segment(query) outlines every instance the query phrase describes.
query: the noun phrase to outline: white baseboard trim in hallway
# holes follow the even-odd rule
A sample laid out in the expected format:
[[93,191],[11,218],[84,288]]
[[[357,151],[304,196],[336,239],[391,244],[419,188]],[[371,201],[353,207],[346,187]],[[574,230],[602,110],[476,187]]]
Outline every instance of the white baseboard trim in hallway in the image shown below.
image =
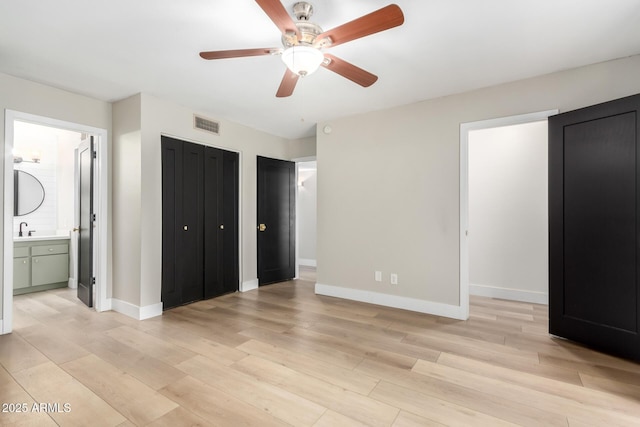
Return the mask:
[[402,309],[457,319],[466,320],[462,307],[423,300],[369,291],[316,283],[315,288],[315,293],[319,295],[329,296],[384,306]]
[[259,285],[259,281],[256,277],[256,279],[254,279],[242,282],[240,288],[240,292],[245,292],[250,291],[256,289],[258,289]]
[[470,295],[482,296],[487,297],[524,302],[548,305],[548,293],[530,291],[482,285],[470,284],[469,287],[469,291]]
[[163,304],[159,303],[141,307],[118,299],[112,298],[111,301],[111,309],[117,312],[128,316],[138,320],[143,320],[162,315]]
[[317,267],[317,263],[315,259],[306,259],[300,258],[298,261],[298,262],[300,266]]

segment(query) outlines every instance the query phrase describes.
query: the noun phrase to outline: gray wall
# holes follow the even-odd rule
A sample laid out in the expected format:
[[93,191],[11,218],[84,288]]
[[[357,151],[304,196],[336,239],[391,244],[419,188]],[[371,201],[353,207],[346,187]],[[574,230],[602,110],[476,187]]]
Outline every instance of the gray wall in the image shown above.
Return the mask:
[[[454,316],[460,312],[459,275],[460,264],[459,247],[459,164],[460,124],[553,109],[566,111],[640,92],[640,55],[565,71],[470,92],[371,113],[319,123],[318,130],[330,123],[333,130],[330,134],[317,133],[318,189],[318,290],[323,293],[386,304],[401,303],[414,309]],[[388,273],[398,273],[399,285],[390,285]],[[383,283],[374,282],[374,270],[383,271]],[[353,173],[353,165],[359,165],[357,173]]]

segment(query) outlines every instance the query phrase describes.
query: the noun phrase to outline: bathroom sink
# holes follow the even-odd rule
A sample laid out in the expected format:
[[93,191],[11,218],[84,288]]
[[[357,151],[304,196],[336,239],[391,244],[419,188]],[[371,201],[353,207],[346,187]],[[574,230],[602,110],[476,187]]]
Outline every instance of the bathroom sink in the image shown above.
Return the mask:
[[50,234],[46,235],[39,235],[35,234],[32,236],[26,236],[20,237],[14,236],[14,242],[28,241],[32,241],[55,240],[64,240],[70,238],[68,234],[63,235],[59,234],[54,235]]

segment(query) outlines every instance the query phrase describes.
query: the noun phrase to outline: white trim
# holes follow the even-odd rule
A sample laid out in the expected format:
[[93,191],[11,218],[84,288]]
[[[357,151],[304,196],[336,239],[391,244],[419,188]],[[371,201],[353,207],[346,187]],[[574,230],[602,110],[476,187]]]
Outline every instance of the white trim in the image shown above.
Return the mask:
[[242,282],[240,288],[240,292],[245,292],[257,289],[259,288],[259,281],[257,278],[248,281]]
[[94,252],[97,259],[95,273],[96,281],[95,308],[97,312],[108,310],[105,305],[108,284],[107,280],[108,224],[109,219],[107,202],[109,193],[108,182],[108,134],[106,129],[99,128],[22,112],[5,109],[5,142],[4,201],[3,272],[2,284],[3,292],[3,325],[0,334],[5,334],[12,331],[13,277],[13,232],[7,236],[7,231],[13,230],[13,173],[13,154],[14,124],[16,120],[91,134],[95,136],[97,157],[94,180],[99,196],[95,201],[97,218],[94,245]]
[[474,284],[469,284],[469,291],[470,295],[474,295],[508,300],[539,304],[548,305],[548,293],[544,292],[535,292],[531,291],[482,285]]
[[69,278],[68,285],[69,288],[73,289],[77,289],[77,280],[73,278]]
[[317,267],[317,261],[314,259],[306,259],[300,258],[299,261],[299,265],[303,266],[316,267]]
[[371,291],[354,289],[337,286],[316,283],[315,288],[315,294],[334,297],[401,309],[429,314],[462,320],[468,318],[462,307],[406,297],[380,293]]
[[556,114],[560,111],[556,109],[512,116],[466,123],[460,124],[460,198],[459,203],[460,207],[459,230],[459,252],[460,265],[459,278],[460,282],[459,286],[460,306],[465,314],[464,318],[468,318],[469,310],[469,269],[468,238],[467,240],[469,211],[468,202],[468,152],[469,134],[471,131],[533,122],[545,120],[550,116]]
[[118,299],[112,298],[111,301],[112,310],[138,320],[143,320],[162,315],[163,303],[158,303],[141,307]]

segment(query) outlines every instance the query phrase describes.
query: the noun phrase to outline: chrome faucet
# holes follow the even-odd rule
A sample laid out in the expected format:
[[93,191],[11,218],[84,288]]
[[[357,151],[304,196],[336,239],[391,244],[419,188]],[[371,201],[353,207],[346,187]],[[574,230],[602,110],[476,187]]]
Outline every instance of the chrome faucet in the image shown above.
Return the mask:
[[19,225],[19,232],[18,236],[21,237],[23,236],[23,231],[22,229],[23,223],[25,227],[29,225],[25,222],[21,222]]

